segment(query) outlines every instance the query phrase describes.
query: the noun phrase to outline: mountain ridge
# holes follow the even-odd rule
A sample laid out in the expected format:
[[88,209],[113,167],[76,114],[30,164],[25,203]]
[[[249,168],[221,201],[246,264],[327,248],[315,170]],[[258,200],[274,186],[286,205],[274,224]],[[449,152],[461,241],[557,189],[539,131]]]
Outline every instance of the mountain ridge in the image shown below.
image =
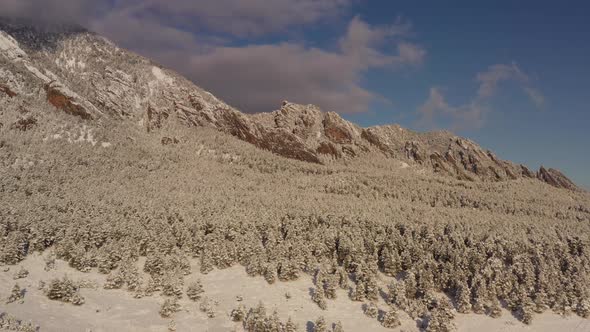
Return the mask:
[[522,178],[535,178],[556,187],[577,190],[581,190],[560,171],[542,167],[535,173],[525,166],[502,160],[473,142],[447,131],[424,133],[414,132],[394,124],[363,128],[342,118],[336,112],[325,112],[315,105],[299,105],[285,101],[278,110],[268,113],[245,114],[227,104],[175,72],[161,67],[150,60],[120,48],[105,38],[76,26],[59,27],[53,31],[36,29],[30,26],[0,20],[0,51],[3,67],[0,73],[0,95],[7,96],[0,101],[4,104],[31,104],[43,108],[54,108],[89,121],[98,121],[105,117],[136,121],[149,132],[158,131],[166,122],[178,121],[184,125],[198,127],[209,126],[284,157],[320,164],[365,157],[370,154],[378,153],[407,164],[425,168],[439,174],[469,181],[504,181]]

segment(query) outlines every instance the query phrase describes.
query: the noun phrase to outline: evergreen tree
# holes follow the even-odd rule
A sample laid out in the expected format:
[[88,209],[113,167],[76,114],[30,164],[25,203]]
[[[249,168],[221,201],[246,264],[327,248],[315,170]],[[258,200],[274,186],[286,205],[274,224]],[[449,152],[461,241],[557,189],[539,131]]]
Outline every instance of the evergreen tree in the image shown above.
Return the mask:
[[528,325],[530,325],[532,321],[534,312],[534,306],[530,303],[519,306],[518,313],[520,320],[524,323]]
[[266,309],[263,303],[261,301],[256,308],[251,308],[248,313],[245,320],[244,325],[245,329],[250,332],[264,332],[265,327],[266,315]]
[[396,309],[392,309],[385,313],[383,317],[382,324],[384,327],[389,328],[395,328],[401,325],[401,323]]
[[429,332],[449,332],[454,330],[456,328],[452,322],[454,315],[452,311],[452,307],[449,302],[443,299],[440,303],[440,305],[432,310],[427,324],[426,331]]
[[502,312],[501,308],[500,303],[497,298],[493,298],[495,299],[492,299],[491,305],[489,309],[490,313],[490,316],[494,318],[497,318],[502,316]]
[[231,311],[230,316],[232,320],[238,322],[243,321],[246,316],[246,308],[243,306],[245,305],[240,304],[239,306]]
[[274,264],[266,264],[263,269],[263,275],[265,279],[269,284],[273,284],[276,280],[277,279],[276,274],[276,266],[275,268]]
[[364,305],[364,314],[371,318],[376,318],[378,314],[378,309],[376,305],[372,302],[370,302]]
[[206,296],[205,299],[204,297],[199,305],[199,310],[207,315],[208,318],[214,318],[215,316],[216,315],[214,306],[213,306],[210,301]]
[[336,299],[336,290],[338,286],[336,278],[336,276],[332,275],[330,275],[324,279],[324,284],[325,294],[326,298],[331,299]]
[[298,330],[298,328],[296,324],[292,321],[291,317],[289,317],[285,325],[284,332],[297,332]]
[[324,317],[322,316],[321,316],[315,321],[314,326],[314,332],[328,332],[328,329],[327,324]]
[[187,296],[190,300],[194,301],[198,301],[201,297],[204,292],[204,290],[202,284],[200,280],[195,280],[197,281],[190,283],[186,291]]
[[275,310],[272,315],[266,319],[265,326],[265,331],[268,332],[281,332],[283,331],[283,327],[277,312]]
[[84,303],[84,299],[79,293],[79,285],[71,280],[66,276],[61,279],[52,279],[46,287],[45,292],[48,298],[52,300],[56,300],[64,302],[68,302],[76,305],[80,305]]
[[357,301],[361,302],[365,300],[366,296],[366,292],[365,283],[359,280],[356,285],[357,286],[353,288],[350,296],[353,301]]
[[25,278],[28,276],[29,272],[30,271],[26,270],[22,265],[18,271],[17,271],[13,277],[14,280]]
[[13,287],[11,291],[11,293],[6,302],[7,304],[10,303],[23,299],[25,292],[25,290],[20,288],[20,287],[17,282]]
[[534,311],[538,313],[542,313],[549,308],[548,303],[548,299],[546,294],[544,291],[540,290],[535,294],[534,303]]
[[124,281],[121,274],[117,271],[112,271],[107,277],[104,285],[103,286],[104,289],[119,289],[123,286],[124,282]]
[[348,281],[349,279],[348,274],[345,270],[344,268],[340,267],[337,270],[338,284],[339,288],[347,290],[348,288]]
[[457,307],[457,311],[461,313],[469,313],[471,310],[471,305],[470,301],[471,297],[470,290],[467,285],[467,284],[463,282],[458,285],[455,291],[455,300]]
[[388,286],[387,300],[388,304],[396,306],[404,311],[408,305],[408,301],[406,297],[405,281],[394,281]]
[[209,250],[205,251],[205,250],[201,253],[200,258],[200,272],[203,274],[207,274],[213,270],[213,264]]
[[377,301],[379,297],[379,290],[375,277],[371,274],[367,279],[367,280],[365,284],[365,297],[369,300],[373,301]]
[[180,305],[177,300],[177,298],[169,298],[164,301],[161,307],[159,312],[162,317],[165,318],[171,317],[176,312],[180,311]]
[[327,305],[323,288],[321,287],[316,287],[313,292],[312,299],[312,301],[316,303],[322,310],[326,310],[327,309]]
[[576,309],[577,314],[584,318],[586,318],[590,317],[590,300],[586,299],[582,299],[578,304],[577,308]]

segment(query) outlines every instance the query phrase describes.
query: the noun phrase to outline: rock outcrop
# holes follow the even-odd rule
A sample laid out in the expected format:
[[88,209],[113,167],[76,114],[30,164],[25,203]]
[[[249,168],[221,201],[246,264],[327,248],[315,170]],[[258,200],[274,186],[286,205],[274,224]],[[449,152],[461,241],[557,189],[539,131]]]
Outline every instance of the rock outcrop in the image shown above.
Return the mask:
[[[76,27],[53,32],[45,30],[40,32],[32,28],[0,21],[0,103],[21,104],[32,99],[45,101],[48,108],[76,116],[88,121],[101,121],[106,118],[141,123],[149,133],[164,130],[170,121],[196,127],[208,126],[285,157],[313,163],[327,163],[366,156],[377,153],[443,175],[471,181],[503,181],[521,178],[536,178],[553,186],[573,190],[578,188],[558,170],[541,168],[536,175],[524,166],[502,160],[473,142],[446,131],[419,133],[394,125],[362,128],[344,119],[334,112],[324,112],[315,106],[285,102],[274,112],[249,115],[238,111],[174,72],[164,69],[137,55],[119,48],[105,38]],[[165,139],[162,144],[175,142]]]
[[561,172],[555,169],[550,168],[546,170],[542,165],[537,174],[538,179],[547,183],[555,187],[568,189],[573,190],[579,190],[577,186]]
[[0,92],[4,93],[10,97],[15,97],[17,94],[11,90],[8,86],[0,84]]
[[69,92],[69,90],[58,84],[54,82],[50,82],[44,86],[46,94],[47,101],[56,108],[72,115],[79,116],[84,119],[91,119],[93,118],[92,114],[88,111],[79,103],[75,99],[77,98]]

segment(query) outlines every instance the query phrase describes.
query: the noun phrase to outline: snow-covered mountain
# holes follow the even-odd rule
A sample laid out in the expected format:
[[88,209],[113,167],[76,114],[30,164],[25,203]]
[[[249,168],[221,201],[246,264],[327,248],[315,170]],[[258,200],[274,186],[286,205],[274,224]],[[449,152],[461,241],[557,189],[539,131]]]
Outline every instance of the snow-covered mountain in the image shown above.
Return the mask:
[[16,112],[24,107],[37,109],[46,114],[62,112],[84,119],[91,128],[93,123],[113,119],[137,123],[156,136],[159,129],[171,122],[197,127],[212,127],[282,156],[314,163],[329,163],[381,154],[393,159],[443,175],[471,181],[506,181],[521,178],[536,178],[556,187],[578,190],[574,183],[557,170],[542,168],[535,173],[524,166],[502,160],[473,142],[448,132],[417,133],[396,125],[363,128],[343,119],[336,112],[325,112],[314,106],[283,102],[279,110],[270,113],[244,114],[172,71],[166,69],[141,56],[120,48],[105,38],[76,26],[37,27],[5,19],[0,21],[0,107],[7,112]]

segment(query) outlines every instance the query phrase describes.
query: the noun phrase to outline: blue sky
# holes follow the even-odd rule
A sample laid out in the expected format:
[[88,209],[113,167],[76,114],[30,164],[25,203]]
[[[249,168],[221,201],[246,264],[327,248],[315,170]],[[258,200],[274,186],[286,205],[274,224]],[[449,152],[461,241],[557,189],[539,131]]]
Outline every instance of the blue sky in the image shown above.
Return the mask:
[[363,126],[397,123],[416,130],[450,129],[477,142],[502,158],[525,164],[535,170],[541,165],[560,169],[577,183],[590,189],[590,111],[590,2],[575,0],[565,2],[520,0],[477,1],[289,0],[1,0],[0,14],[53,21],[74,21],[104,35],[124,47],[133,50],[177,71],[241,110],[249,113],[276,110],[283,100],[316,104]]
[[488,112],[486,120],[480,128],[466,128],[458,131],[507,159],[537,168],[540,164],[561,169],[579,184],[590,188],[590,22],[590,2],[570,1],[565,5],[552,1],[497,1],[491,2],[453,1],[453,8],[448,7],[447,2],[429,2],[427,7],[421,2],[376,0],[358,7],[357,11],[370,22],[385,22],[399,14],[411,21],[416,40],[429,52],[422,66],[411,70],[400,79],[399,75],[381,71],[370,71],[365,77],[366,87],[392,100],[395,105],[372,105],[370,114],[356,114],[347,118],[365,125],[395,122],[417,130],[415,109],[428,97],[428,89],[432,86],[443,87],[450,104],[462,104],[474,95],[477,85],[474,81],[474,75],[492,64],[515,62],[531,79],[533,84],[545,97],[544,105],[539,107],[527,100],[527,96],[510,82],[501,86],[491,102],[492,110]]

